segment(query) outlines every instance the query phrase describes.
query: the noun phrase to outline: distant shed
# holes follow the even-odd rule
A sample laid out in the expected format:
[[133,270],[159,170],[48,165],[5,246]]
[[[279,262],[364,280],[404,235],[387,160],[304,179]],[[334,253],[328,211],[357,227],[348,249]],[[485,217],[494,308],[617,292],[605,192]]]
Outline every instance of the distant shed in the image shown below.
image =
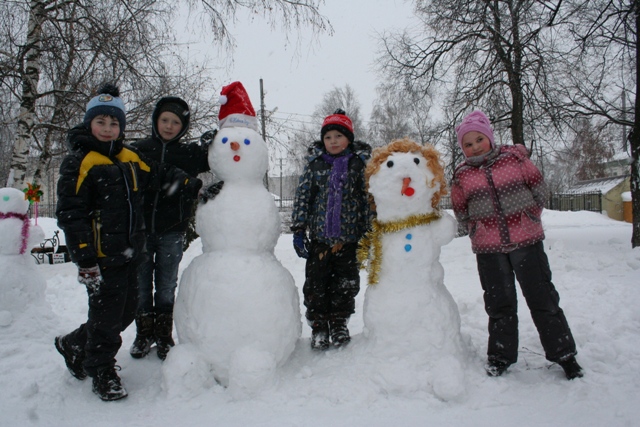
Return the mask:
[[622,221],[624,219],[622,193],[630,190],[630,175],[619,176],[595,179],[586,181],[579,181],[563,194],[573,194],[575,195],[600,192],[602,200],[602,211],[606,213],[610,218]]

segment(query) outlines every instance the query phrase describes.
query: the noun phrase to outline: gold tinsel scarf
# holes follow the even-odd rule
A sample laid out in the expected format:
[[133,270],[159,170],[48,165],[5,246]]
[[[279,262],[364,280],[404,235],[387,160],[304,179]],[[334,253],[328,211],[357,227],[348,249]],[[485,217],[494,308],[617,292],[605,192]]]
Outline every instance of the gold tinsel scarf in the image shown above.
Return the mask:
[[433,213],[414,215],[410,216],[403,220],[383,222],[377,220],[373,220],[372,225],[372,229],[361,239],[357,253],[358,261],[362,267],[365,261],[369,260],[367,267],[369,285],[377,284],[379,280],[379,276],[382,257],[382,245],[381,240],[382,234],[389,233],[395,233],[405,229],[428,224],[433,221],[441,217],[440,211],[437,211]]

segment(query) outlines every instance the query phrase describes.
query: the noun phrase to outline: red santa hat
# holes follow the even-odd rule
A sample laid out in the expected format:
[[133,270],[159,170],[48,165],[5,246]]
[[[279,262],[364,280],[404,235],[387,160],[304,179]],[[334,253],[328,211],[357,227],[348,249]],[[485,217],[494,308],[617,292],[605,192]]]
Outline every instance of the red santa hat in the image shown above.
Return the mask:
[[230,127],[248,127],[258,132],[258,123],[255,112],[253,108],[249,97],[244,87],[241,82],[237,81],[221,88],[219,102],[221,105],[219,113],[219,128]]

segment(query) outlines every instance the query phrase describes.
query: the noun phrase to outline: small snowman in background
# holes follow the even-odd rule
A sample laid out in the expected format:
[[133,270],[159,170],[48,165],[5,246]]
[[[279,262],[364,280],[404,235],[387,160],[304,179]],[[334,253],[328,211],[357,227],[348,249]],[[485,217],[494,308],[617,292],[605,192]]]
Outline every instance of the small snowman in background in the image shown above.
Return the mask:
[[265,142],[258,132],[257,120],[248,95],[239,81],[222,88],[218,131],[209,147],[208,158],[212,172],[225,183],[216,198],[198,206],[196,214],[196,230],[201,238],[203,251],[185,270],[181,278],[174,311],[176,328],[180,344],[169,354],[168,364],[163,367],[166,377],[184,377],[183,386],[210,386],[212,377],[230,390],[236,398],[251,395],[275,383],[277,368],[289,358],[301,334],[301,319],[298,293],[293,277],[273,254],[280,234],[280,217],[273,197],[264,186],[262,181],[268,167],[268,150]]
[[44,238],[44,233],[38,225],[32,225],[28,216],[29,202],[22,191],[14,188],[0,188],[0,327],[5,327],[11,325],[17,316],[28,313],[30,307],[41,307],[45,300],[46,281],[39,271],[33,258],[30,254],[31,248],[42,242]]
[[363,312],[365,329],[364,333],[370,354],[384,361],[377,370],[382,387],[414,390],[426,389],[445,401],[459,398],[465,391],[464,368],[467,358],[460,332],[460,317],[456,303],[444,285],[444,271],[439,261],[441,247],[454,239],[457,224],[453,217],[437,208],[441,195],[446,193],[443,169],[438,152],[430,145],[422,146],[407,139],[394,141],[386,146],[375,149],[365,172],[369,192],[372,196],[377,217],[372,224],[372,229],[361,242],[359,260],[368,264],[369,284],[365,296]]

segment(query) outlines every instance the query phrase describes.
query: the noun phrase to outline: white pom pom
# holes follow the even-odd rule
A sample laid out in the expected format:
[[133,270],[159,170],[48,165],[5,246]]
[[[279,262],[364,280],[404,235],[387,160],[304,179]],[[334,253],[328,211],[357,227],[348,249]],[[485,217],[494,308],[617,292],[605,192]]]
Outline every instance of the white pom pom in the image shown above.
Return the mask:
[[226,95],[220,95],[219,99],[219,103],[220,105],[224,105],[226,104],[228,99]]

